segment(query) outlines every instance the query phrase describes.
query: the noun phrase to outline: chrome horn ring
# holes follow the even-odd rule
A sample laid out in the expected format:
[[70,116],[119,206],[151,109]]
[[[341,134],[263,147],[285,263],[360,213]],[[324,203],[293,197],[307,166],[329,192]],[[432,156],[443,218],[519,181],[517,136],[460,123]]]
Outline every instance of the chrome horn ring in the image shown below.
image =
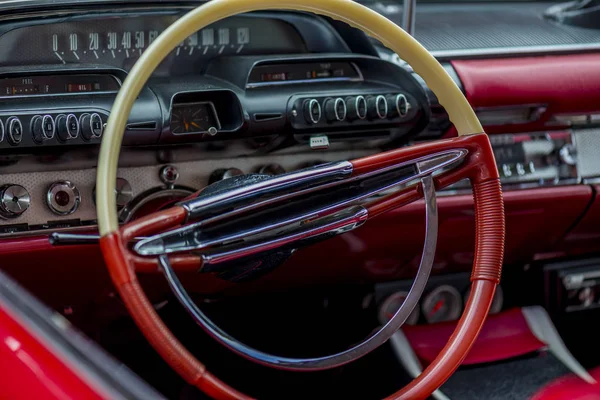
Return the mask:
[[298,371],[313,371],[329,369],[341,366],[351,362],[371,352],[389,339],[403,324],[417,305],[420,298],[423,293],[433,265],[437,242],[438,220],[438,213],[435,189],[431,173],[419,179],[422,185],[425,204],[425,238],[422,256],[416,277],[404,302],[389,321],[375,333],[360,343],[347,350],[328,356],[313,358],[292,358],[273,355],[257,350],[237,340],[225,332],[209,319],[207,315],[195,304],[179,280],[171,266],[167,254],[159,255],[159,265],[171,289],[180,303],[196,322],[213,338],[232,351],[259,364],[283,370]]

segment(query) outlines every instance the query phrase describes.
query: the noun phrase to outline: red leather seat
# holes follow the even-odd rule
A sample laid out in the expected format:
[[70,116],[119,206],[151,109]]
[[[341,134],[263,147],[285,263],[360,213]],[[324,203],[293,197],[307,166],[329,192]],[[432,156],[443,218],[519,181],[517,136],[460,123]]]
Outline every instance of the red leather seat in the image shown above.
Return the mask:
[[[597,384],[590,384],[575,375],[567,375],[550,383],[544,387],[533,396],[531,400],[600,400],[600,383]],[[590,374],[599,382],[600,382],[600,367],[590,370]]]

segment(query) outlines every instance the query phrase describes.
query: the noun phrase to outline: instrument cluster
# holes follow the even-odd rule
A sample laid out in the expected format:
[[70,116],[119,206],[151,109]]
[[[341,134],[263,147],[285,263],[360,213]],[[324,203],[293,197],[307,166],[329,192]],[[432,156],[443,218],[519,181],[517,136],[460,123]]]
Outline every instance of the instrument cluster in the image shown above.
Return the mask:
[[[0,66],[57,64],[62,65],[92,64],[103,65],[129,70],[142,54],[162,32],[179,17],[174,15],[162,16],[152,16],[121,18],[107,18],[91,20],[72,20],[47,24],[33,25],[11,30],[0,37]],[[182,42],[163,62],[157,70],[158,75],[188,74],[197,72],[202,63],[213,58],[231,55],[276,54],[303,53],[307,51],[304,41],[297,31],[288,23],[280,20],[249,15],[229,18],[196,32]]]

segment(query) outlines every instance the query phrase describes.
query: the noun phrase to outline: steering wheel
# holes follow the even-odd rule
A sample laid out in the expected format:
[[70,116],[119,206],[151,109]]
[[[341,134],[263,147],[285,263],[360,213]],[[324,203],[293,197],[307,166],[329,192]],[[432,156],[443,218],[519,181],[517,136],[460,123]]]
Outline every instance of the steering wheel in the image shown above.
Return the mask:
[[[159,318],[137,280],[136,272],[162,271],[180,302],[201,326],[220,342],[241,355],[272,367],[293,370],[313,370],[330,368],[350,362],[366,354],[383,343],[401,326],[418,302],[433,262],[437,229],[435,191],[465,178],[471,181],[475,205],[476,225],[475,257],[471,277],[472,289],[463,314],[453,334],[437,358],[411,383],[388,398],[393,399],[425,399],[456,370],[475,341],[488,313],[500,277],[504,248],[504,212],[500,181],[491,146],[473,110],[455,83],[433,56],[405,31],[381,15],[351,0],[213,0],[189,12],[175,22],[152,43],[132,69],[117,95],[102,141],[97,172],[97,209],[101,248],[111,277],[133,319],[154,348],[185,380],[214,398],[227,399],[249,398],[212,375],[173,335]],[[270,9],[308,11],[338,19],[364,31],[397,53],[426,81],[448,113],[460,137],[390,151],[361,159],[325,165],[276,177],[252,176],[207,188],[195,197],[119,227],[116,209],[115,186],[119,154],[127,120],[135,100],[157,66],[180,43],[199,30],[222,19],[241,13]],[[246,346],[220,330],[194,305],[176,277],[175,271],[220,272],[226,279],[232,261],[268,257],[271,263],[254,263],[252,268],[243,270],[243,275],[259,265],[283,262],[293,249],[354,229],[370,218],[423,197],[426,204],[426,238],[420,269],[405,304],[381,330],[346,352],[313,359],[292,359],[266,354]],[[199,240],[190,248],[190,234],[203,237],[205,227],[228,218],[233,226],[246,213],[267,213],[278,207],[287,207],[286,218],[255,229],[262,237],[246,244],[240,235],[248,235],[248,231],[210,240]],[[307,195],[322,202],[320,211],[309,210],[291,217],[288,210],[301,207]],[[399,184],[407,184],[403,189],[366,204],[365,199]],[[291,229],[280,229],[265,242],[268,230],[297,222]],[[129,242],[139,236],[150,236],[133,246]],[[243,245],[224,245],[235,238]]]

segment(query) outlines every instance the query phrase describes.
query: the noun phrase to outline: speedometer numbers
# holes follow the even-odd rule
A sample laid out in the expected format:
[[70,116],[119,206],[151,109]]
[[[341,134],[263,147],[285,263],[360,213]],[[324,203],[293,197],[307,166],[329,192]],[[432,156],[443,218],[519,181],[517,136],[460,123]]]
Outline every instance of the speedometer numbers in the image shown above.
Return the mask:
[[[159,30],[148,29],[147,30],[92,32],[53,33],[49,39],[49,45],[58,62],[62,63],[93,62],[100,62],[104,60],[120,60],[139,57],[143,52],[160,34]],[[209,27],[193,34],[180,44],[174,52],[174,57],[189,57],[198,52],[206,56],[241,53],[245,47],[250,45],[250,27]]]

